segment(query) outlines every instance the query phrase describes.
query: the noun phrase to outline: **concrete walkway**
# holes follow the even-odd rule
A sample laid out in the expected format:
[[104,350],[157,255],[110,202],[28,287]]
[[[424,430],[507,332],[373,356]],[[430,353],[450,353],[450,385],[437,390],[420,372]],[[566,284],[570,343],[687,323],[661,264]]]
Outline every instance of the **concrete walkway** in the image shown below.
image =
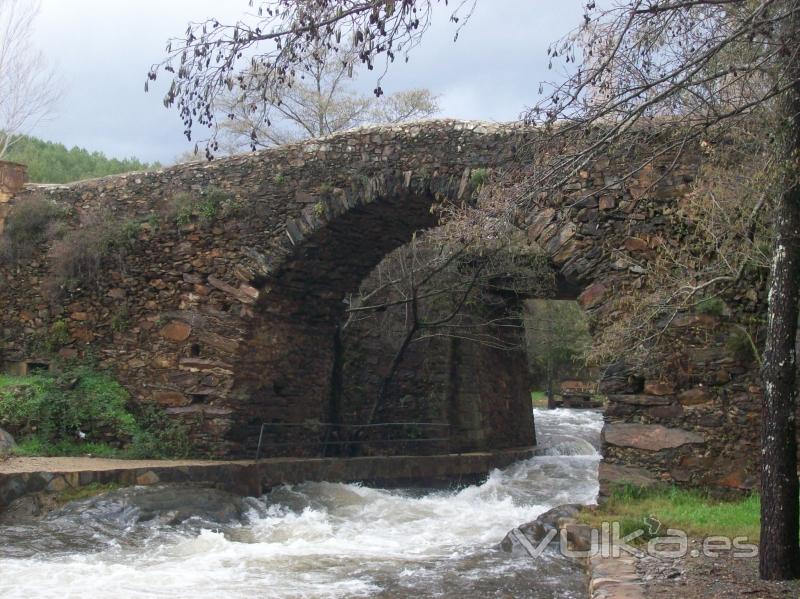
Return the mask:
[[43,472],[63,472],[102,471],[122,469],[132,469],[164,467],[205,466],[223,464],[250,464],[254,462],[245,460],[239,461],[183,460],[136,460],[83,457],[12,457],[0,462],[0,475],[7,474]]
[[125,460],[83,457],[13,458],[0,462],[0,511],[20,496],[39,493],[57,493],[68,488],[77,488],[91,484],[147,485],[159,483],[200,483],[213,485],[241,495],[258,496],[272,487],[309,481],[360,482],[376,486],[430,486],[445,483],[471,483],[479,481],[492,470],[532,456],[533,447],[489,452],[419,456],[378,456],[351,458],[267,458],[259,461],[149,460]]

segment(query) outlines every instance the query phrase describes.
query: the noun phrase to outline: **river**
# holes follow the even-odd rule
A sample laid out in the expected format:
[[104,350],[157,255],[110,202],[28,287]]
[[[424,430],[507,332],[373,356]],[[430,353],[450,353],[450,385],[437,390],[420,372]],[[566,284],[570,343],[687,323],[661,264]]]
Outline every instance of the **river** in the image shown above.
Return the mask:
[[603,416],[593,411],[534,410],[541,454],[492,473],[483,484],[442,491],[416,489],[386,490],[346,484],[312,483],[279,488],[260,498],[246,499],[240,518],[224,524],[192,517],[178,523],[162,516],[143,521],[135,510],[97,502],[65,508],[42,521],[25,525],[0,527],[0,598],[141,598],[145,597],[244,598],[441,597],[445,598],[522,597],[537,599],[585,598],[586,582],[581,568],[551,552],[534,559],[501,552],[497,545],[511,528],[534,519],[549,508],[565,503],[593,503],[597,493],[598,445]]

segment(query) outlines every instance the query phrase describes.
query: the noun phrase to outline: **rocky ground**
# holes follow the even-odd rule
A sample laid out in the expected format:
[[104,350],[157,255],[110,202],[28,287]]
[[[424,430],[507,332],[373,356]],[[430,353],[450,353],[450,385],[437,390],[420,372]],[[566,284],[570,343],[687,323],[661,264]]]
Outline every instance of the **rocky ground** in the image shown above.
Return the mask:
[[[758,558],[746,558],[734,557],[730,551],[720,551],[718,557],[709,557],[702,554],[702,542],[692,539],[689,554],[680,559],[665,559],[648,556],[637,560],[637,570],[644,582],[643,596],[664,599],[739,599],[743,598],[764,599],[794,599],[800,596],[800,581],[788,582],[768,582],[760,580],[758,576]],[[692,556],[693,550],[699,553],[696,558]]]

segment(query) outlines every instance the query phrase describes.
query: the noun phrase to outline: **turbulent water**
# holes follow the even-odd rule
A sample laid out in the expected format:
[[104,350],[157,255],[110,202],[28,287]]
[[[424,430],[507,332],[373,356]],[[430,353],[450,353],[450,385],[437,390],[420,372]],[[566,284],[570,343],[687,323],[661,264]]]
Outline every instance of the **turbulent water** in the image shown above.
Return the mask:
[[442,597],[463,599],[489,597],[569,598],[586,596],[582,569],[552,553],[535,559],[503,553],[497,545],[509,530],[562,503],[593,503],[597,492],[597,447],[602,420],[596,412],[561,409],[534,412],[541,455],[491,473],[484,484],[447,491],[385,490],[345,484],[312,483],[280,488],[258,499],[249,499],[237,508],[243,513],[229,524],[194,518],[176,520],[174,515],[143,515],[120,502],[90,502],[71,506],[35,524],[0,527],[0,597],[118,597],[247,597],[290,598],[387,597]]

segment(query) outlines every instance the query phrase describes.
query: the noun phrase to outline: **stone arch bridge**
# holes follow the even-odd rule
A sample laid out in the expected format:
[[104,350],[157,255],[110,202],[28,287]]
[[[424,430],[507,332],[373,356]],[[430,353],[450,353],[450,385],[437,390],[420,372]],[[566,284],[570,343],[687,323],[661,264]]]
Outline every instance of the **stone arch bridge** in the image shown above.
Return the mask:
[[[90,351],[115,372],[138,401],[157,403],[174,416],[192,421],[194,440],[212,455],[239,455],[252,450],[261,422],[329,421],[331,382],[336,359],[335,330],[346,306],[342,302],[390,251],[408,242],[415,231],[435,226],[434,203],[465,200],[471,193],[471,174],[477,169],[500,168],[517,163],[519,150],[537,132],[517,125],[444,120],[395,126],[366,128],[294,145],[238,156],[58,186],[30,186],[11,201],[15,205],[41,193],[70,207],[72,227],[93,210],[105,209],[105,218],[138,223],[135,246],[124,267],[110,264],[95,287],[71,291],[61,302],[49,301],[47,287],[53,256],[49,248],[23,265],[0,265],[0,326],[6,339],[2,359],[11,370],[39,358],[31,340],[43,335],[59,320],[67,323],[70,339],[59,352],[68,358]],[[728,364],[718,322],[686,316],[673,354],[684,367],[679,377],[618,369],[605,382],[609,397],[606,461],[623,474],[698,483],[720,469],[710,456],[735,455],[730,434],[751,418],[754,393],[750,370]],[[597,161],[563,190],[562,202],[531,215],[526,225],[529,239],[544,248],[563,284],[560,293],[576,298],[599,322],[615,318],[608,299],[640,287],[659,244],[680,241],[668,219],[689,189],[698,165],[691,159],[664,177],[667,164],[653,163],[623,184],[625,157]],[[470,368],[483,375],[482,392],[462,397],[451,389],[448,411],[462,450],[522,446],[534,439],[524,373],[511,371],[523,362],[491,356],[492,367],[480,366],[486,355],[472,352]],[[207,224],[179,220],[179,226],[163,226],[163,214],[172,214],[181,201],[205,201],[215,189],[231,200],[214,208]],[[750,468],[731,456],[734,467],[721,469],[736,484],[748,485]],[[728,380],[718,378],[725,363]]]

